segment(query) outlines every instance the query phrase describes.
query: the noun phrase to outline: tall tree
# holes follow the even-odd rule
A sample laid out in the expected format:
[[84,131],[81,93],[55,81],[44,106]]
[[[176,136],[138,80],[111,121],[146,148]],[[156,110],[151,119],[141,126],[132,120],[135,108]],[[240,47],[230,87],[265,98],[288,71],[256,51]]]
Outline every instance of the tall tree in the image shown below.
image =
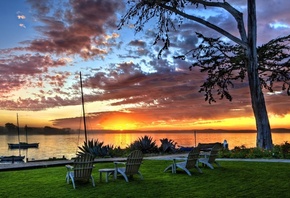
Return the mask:
[[[132,0],[128,0],[129,8],[127,12],[122,18],[118,28],[120,28],[125,24],[135,19],[134,25],[136,33],[141,31],[146,23],[151,19],[157,19],[158,23],[158,32],[155,38],[155,44],[160,40],[164,42],[163,48],[159,51],[159,58],[163,51],[169,48],[170,44],[169,32],[175,28],[174,20],[177,18],[180,22],[185,18],[203,25],[218,32],[240,46],[234,49],[244,54],[241,56],[243,65],[240,69],[241,70],[239,78],[243,79],[245,72],[248,77],[252,108],[255,116],[257,132],[256,146],[270,150],[273,146],[271,132],[264,96],[262,90],[262,85],[270,90],[273,88],[267,84],[266,81],[261,81],[259,70],[258,54],[257,49],[257,30],[256,7],[256,0],[247,0],[248,14],[247,12],[248,20],[247,32],[243,18],[243,14],[236,9],[225,0],[221,1],[201,0],[142,0],[138,1]],[[194,12],[193,7],[201,7],[208,8],[220,8],[232,15],[237,23],[237,28],[240,36],[238,37],[216,25],[198,16],[198,12]],[[214,84],[218,85],[222,88],[221,94],[221,96],[231,100],[231,96],[227,91],[227,84],[232,83],[227,79],[223,79],[226,83],[222,83],[218,80],[210,84],[208,82],[213,80],[214,75],[211,75],[207,83],[204,84],[202,89],[206,94],[206,98],[209,102],[214,101],[211,91]],[[284,72],[285,81],[288,86],[288,96],[289,94],[289,74],[289,58],[286,67],[288,66],[288,70],[282,69],[279,76]],[[221,41],[203,37],[204,41],[209,41],[212,46],[214,42],[218,43]],[[219,70],[218,75],[224,74],[226,70]],[[270,83],[275,79],[279,80],[277,76],[271,78]],[[284,51],[278,48],[277,53]],[[288,48],[284,45],[281,45],[283,49]],[[207,67],[202,69],[210,71]],[[264,66],[264,72],[268,67]],[[282,42],[279,39],[275,42]],[[287,57],[279,57],[282,59]],[[211,56],[211,61],[213,60]]]

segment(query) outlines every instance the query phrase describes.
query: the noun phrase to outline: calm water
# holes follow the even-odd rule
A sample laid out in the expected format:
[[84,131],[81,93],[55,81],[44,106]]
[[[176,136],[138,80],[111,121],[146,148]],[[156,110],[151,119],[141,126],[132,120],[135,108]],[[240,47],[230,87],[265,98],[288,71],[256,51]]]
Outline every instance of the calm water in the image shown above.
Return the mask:
[[[256,133],[197,133],[196,135],[192,132],[180,132],[176,133],[156,132],[137,132],[131,133],[116,132],[112,133],[88,133],[88,139],[97,139],[104,142],[105,145],[109,144],[123,148],[127,147],[132,142],[143,136],[147,135],[151,137],[155,140],[157,145],[160,145],[160,139],[166,138],[174,140],[178,145],[185,146],[194,146],[200,142],[204,143],[213,142],[221,142],[225,139],[228,141],[230,150],[236,146],[244,145],[247,147],[255,147]],[[39,149],[33,149],[21,150],[21,155],[25,155],[29,160],[46,159],[53,157],[61,158],[63,156],[69,159],[76,156],[78,146],[82,145],[84,141],[84,135],[72,134],[67,135],[33,135],[29,136],[29,142],[39,142]],[[15,143],[19,140],[17,136],[12,136],[0,135],[0,156],[5,155],[19,155],[19,150],[9,150],[7,143]],[[272,133],[273,143],[276,144],[281,144],[286,141],[290,142],[290,133]],[[25,136],[21,136],[20,141],[26,141]]]

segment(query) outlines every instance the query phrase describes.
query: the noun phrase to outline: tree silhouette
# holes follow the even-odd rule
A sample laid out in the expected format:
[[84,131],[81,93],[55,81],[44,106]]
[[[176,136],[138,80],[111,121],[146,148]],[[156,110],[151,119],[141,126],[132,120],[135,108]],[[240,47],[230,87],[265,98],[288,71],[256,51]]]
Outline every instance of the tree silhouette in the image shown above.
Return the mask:
[[7,129],[9,134],[10,133],[17,132],[17,126],[12,123],[6,123],[5,126]]
[[[196,61],[189,67],[190,71],[194,67],[199,67],[201,72],[207,72],[208,77],[202,85],[199,92],[205,92],[205,100],[209,102],[217,102],[213,93],[215,90],[217,94],[221,99],[225,98],[231,101],[232,97],[229,90],[229,87],[234,87],[234,81],[238,80],[243,81],[247,74],[247,70],[245,62],[246,58],[243,48],[239,45],[232,45],[223,41],[219,38],[214,39],[203,36],[202,34],[196,33],[198,38],[202,39],[202,41],[198,48],[190,50],[190,52]],[[290,48],[288,44],[290,41],[290,35],[280,38],[274,39],[263,45],[257,48],[258,60],[259,65],[258,68],[259,77],[261,85],[270,92],[274,91],[273,87],[275,82],[280,84],[282,90],[286,90],[287,94],[290,95],[290,58],[289,52]],[[173,57],[175,58],[185,60],[186,54]]]
[[[219,39],[203,37],[199,34],[204,43],[210,43],[209,47],[201,46],[193,52],[197,57],[197,62],[191,66],[200,66],[202,72],[208,72],[208,78],[202,86],[200,91],[205,92],[206,101],[214,102],[215,100],[211,90],[216,89],[218,94],[223,98],[232,99],[227,86],[233,86],[232,80],[243,80],[247,74],[249,86],[252,106],[256,122],[257,133],[256,146],[262,148],[269,149],[273,148],[271,130],[262,87],[272,91],[272,87],[274,81],[280,81],[284,82],[282,88],[287,89],[289,94],[289,57],[282,57],[287,53],[279,54],[288,48],[283,44],[283,41],[289,41],[289,37],[283,37],[260,47],[258,53],[257,44],[257,33],[256,4],[256,0],[247,0],[247,6],[248,10],[247,17],[247,29],[243,19],[243,14],[231,5],[225,0],[221,1],[195,0],[142,0],[138,1],[132,0],[128,0],[128,4],[129,8],[127,12],[122,18],[118,28],[122,28],[127,23],[134,20],[134,24],[135,32],[140,32],[151,19],[157,20],[157,32],[155,36],[155,44],[160,41],[163,41],[163,46],[159,52],[158,57],[161,57],[162,52],[170,47],[170,36],[169,32],[176,29],[175,21],[182,23],[184,19],[201,24],[221,34],[237,44],[232,46],[224,43]],[[209,8],[221,9],[231,15],[235,19],[239,36],[238,37],[201,17],[195,12],[194,8],[198,8],[202,6],[206,9]],[[231,72],[234,70],[240,71],[237,76],[233,77]],[[220,49],[214,49],[214,45],[226,48]],[[232,57],[226,57],[230,52],[234,53]],[[175,58],[180,58],[185,59],[185,56],[182,55]],[[269,63],[267,57],[268,56],[273,58]],[[276,46],[275,51],[271,51],[272,46]],[[228,61],[228,64],[222,65],[223,61]],[[262,77],[267,73],[267,78]],[[223,60],[219,56],[223,56]],[[200,59],[205,57],[205,60]]]

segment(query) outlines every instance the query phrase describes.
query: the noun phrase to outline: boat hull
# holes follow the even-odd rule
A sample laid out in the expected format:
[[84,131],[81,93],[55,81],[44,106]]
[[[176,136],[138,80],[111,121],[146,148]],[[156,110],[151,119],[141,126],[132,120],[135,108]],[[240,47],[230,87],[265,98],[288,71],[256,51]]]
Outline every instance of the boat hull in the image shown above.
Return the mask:
[[22,142],[18,143],[8,143],[8,148],[11,149],[24,149],[33,148],[37,148],[39,147],[39,143],[31,143]]
[[11,155],[13,156],[0,156],[1,163],[2,162],[20,162],[24,160],[25,156],[17,156]]

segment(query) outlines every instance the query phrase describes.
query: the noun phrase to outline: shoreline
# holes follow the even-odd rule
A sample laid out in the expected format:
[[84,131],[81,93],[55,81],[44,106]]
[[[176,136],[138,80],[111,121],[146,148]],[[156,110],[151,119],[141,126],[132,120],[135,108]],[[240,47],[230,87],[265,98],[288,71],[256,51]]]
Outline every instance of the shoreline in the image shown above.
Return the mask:
[[[0,172],[4,171],[23,170],[39,168],[55,167],[60,166],[64,166],[68,164],[72,164],[74,160],[50,160],[48,161],[39,161],[33,162],[33,161],[26,163],[3,164],[0,163]],[[258,158],[254,159],[242,158],[218,158],[215,160],[220,161],[237,161],[250,162],[281,163],[290,163],[290,159],[276,159]],[[186,157],[187,153],[182,154],[161,155],[155,156],[147,156],[143,158],[146,160],[166,160],[168,161],[173,159],[174,158]],[[126,161],[127,158],[119,157],[115,158],[99,158],[94,160],[94,163],[112,163],[115,161]]]
[[[110,134],[114,134],[125,133],[130,134],[130,133],[134,134],[139,133],[161,133],[159,134],[166,133],[170,134],[173,133],[223,133],[238,133],[236,134],[243,133],[257,133],[257,131],[255,130],[246,130],[248,129],[242,130],[235,130],[215,129],[207,129],[197,130],[191,129],[193,130],[88,130],[88,133],[94,134],[98,133],[105,134],[105,133]],[[57,132],[45,133],[41,131],[31,131],[30,130],[29,135],[65,135],[78,134],[83,131],[76,131],[72,130],[68,132]],[[275,128],[271,129],[272,133],[286,133],[284,134],[290,133],[290,129],[286,128]],[[0,135],[4,135],[13,136],[17,135],[16,133],[14,134],[15,133],[2,132]]]

